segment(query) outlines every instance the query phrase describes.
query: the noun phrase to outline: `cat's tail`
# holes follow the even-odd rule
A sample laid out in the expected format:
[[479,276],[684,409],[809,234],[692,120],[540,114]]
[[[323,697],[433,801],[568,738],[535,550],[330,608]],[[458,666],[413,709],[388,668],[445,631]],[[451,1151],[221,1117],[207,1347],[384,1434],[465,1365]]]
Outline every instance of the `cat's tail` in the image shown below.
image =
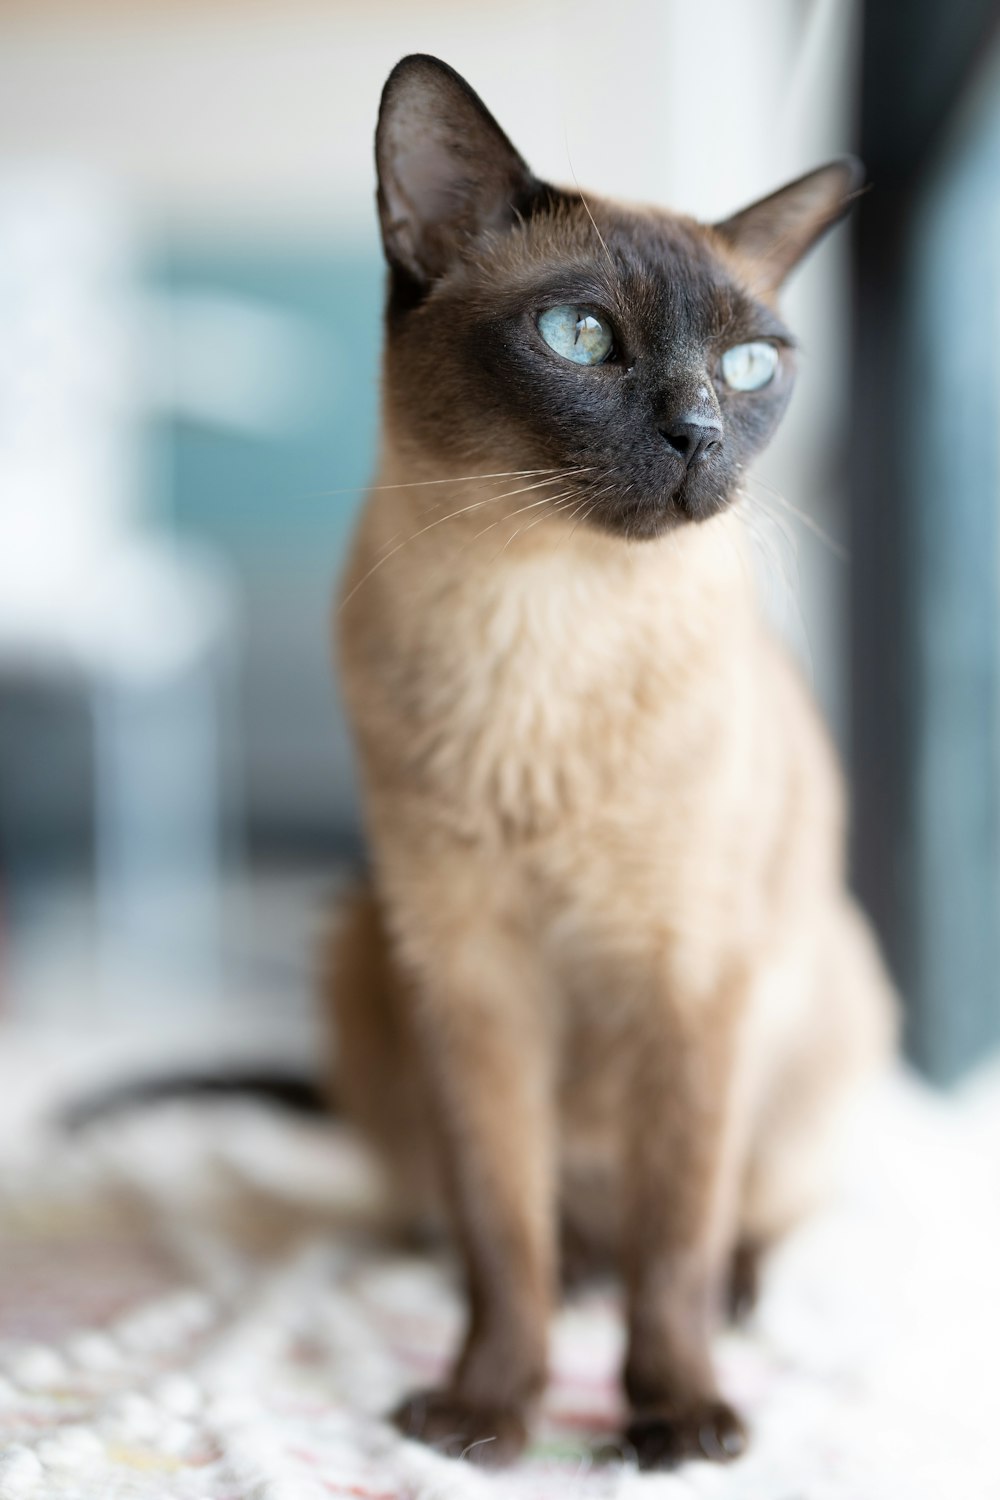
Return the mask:
[[99,1092],[74,1099],[57,1109],[53,1120],[59,1132],[71,1134],[108,1119],[133,1113],[164,1102],[187,1099],[206,1100],[236,1098],[260,1099],[301,1115],[312,1116],[337,1113],[331,1092],[316,1079],[289,1071],[262,1069],[162,1074],[127,1080]]

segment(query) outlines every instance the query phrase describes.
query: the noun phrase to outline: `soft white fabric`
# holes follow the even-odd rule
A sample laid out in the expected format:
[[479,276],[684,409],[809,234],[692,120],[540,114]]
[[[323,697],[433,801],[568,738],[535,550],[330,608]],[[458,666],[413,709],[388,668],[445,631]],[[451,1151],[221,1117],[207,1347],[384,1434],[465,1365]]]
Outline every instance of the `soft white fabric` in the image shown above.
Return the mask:
[[171,1105],[68,1144],[23,1129],[0,1145],[0,1500],[136,1497],[145,1500],[303,1500],[340,1495],[372,1500],[599,1500],[683,1500],[997,1500],[1000,1490],[997,1261],[1000,1253],[1000,1088],[984,1086],[960,1104],[944,1102],[903,1079],[886,1086],[862,1123],[841,1197],[773,1260],[754,1328],[719,1343],[723,1384],[748,1415],[755,1434],[750,1456],[727,1470],[696,1463],[673,1475],[638,1476],[624,1454],[600,1453],[619,1422],[620,1310],[612,1293],[594,1293],[563,1311],[555,1329],[552,1383],[536,1441],[521,1466],[490,1476],[401,1440],[378,1418],[405,1390],[434,1380],[460,1327],[460,1302],[447,1264],[395,1250],[382,1230],[371,1168],[343,1130],[295,1124],[254,1105]]

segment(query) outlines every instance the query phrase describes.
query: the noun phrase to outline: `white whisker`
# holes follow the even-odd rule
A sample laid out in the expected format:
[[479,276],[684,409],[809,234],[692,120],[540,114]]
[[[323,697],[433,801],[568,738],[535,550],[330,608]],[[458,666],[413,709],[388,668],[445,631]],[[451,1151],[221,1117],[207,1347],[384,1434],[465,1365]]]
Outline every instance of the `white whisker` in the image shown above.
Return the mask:
[[379,486],[364,484],[360,486],[307,492],[299,498],[315,499],[354,494],[373,494],[391,491],[506,478],[525,478],[547,474],[555,475],[564,471],[558,468],[530,469],[449,477],[430,480],[418,480]]
[[[483,498],[466,507],[461,507],[448,513],[447,517],[442,517],[441,520],[448,519],[484,505],[496,503],[562,480],[566,471],[554,471],[550,478],[539,480],[536,483]],[[384,553],[400,536],[402,532],[398,531],[381,547],[380,552]],[[418,514],[421,519],[437,507],[432,504],[421,509]],[[411,534],[413,538],[421,534],[418,530]]]
[[[744,482],[757,485],[778,504],[816,536],[819,541],[835,556],[841,561],[849,562],[849,550],[830,536],[818,522],[791,502],[775,488],[756,476],[751,476]],[[764,502],[758,496],[757,503],[763,506]]]
[[580,186],[570,155],[567,130],[565,140],[567,159],[577,192],[593,227],[616,281],[620,282],[619,272],[614,260],[593,215],[586,198]]
[[498,496],[490,496],[446,513],[409,535],[388,551],[384,552],[342,599],[338,607],[338,614],[347,606],[359,590],[381,567],[406,546],[439,525],[487,505],[539,488],[557,479],[571,475],[573,470],[554,472],[551,477]]
[[[516,538],[548,518],[544,513],[530,522],[518,528],[507,540],[496,556],[501,556]],[[552,509],[560,510],[570,505],[576,497],[576,491],[568,491],[563,495],[552,498],[546,497]],[[535,507],[529,506],[521,509],[526,510]],[[544,502],[535,502],[539,504]]]
[[537,500],[532,502],[498,518],[478,532],[471,540],[470,545],[478,540],[490,530],[501,524],[506,520],[510,520],[528,510],[544,504],[553,504],[569,495],[573,491],[567,491],[562,495],[546,495]]

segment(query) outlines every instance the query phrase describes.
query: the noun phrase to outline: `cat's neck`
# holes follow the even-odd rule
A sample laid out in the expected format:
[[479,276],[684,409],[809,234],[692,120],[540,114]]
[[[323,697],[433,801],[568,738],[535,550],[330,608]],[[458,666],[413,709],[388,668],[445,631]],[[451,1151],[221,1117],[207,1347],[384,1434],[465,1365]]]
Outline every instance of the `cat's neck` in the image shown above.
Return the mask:
[[655,540],[630,540],[607,533],[589,522],[590,493],[569,474],[469,463],[467,473],[428,462],[418,454],[386,444],[368,510],[369,553],[387,584],[400,578],[427,603],[436,593],[483,590],[488,596],[513,589],[518,594],[544,593],[554,604],[564,593],[568,606],[633,611],[652,593],[685,614],[689,622],[748,606],[752,592],[741,527],[734,514],[725,512],[701,524],[682,524]]
[[446,789],[449,807],[473,830],[502,827],[535,831],[556,826],[572,807],[596,806],[619,777],[641,774],[631,757],[669,724],[676,745],[701,743],[706,723],[731,710],[750,682],[757,634],[749,571],[741,554],[736,518],[723,514],[699,526],[682,526],[655,541],[630,542],[541,507],[527,513],[531,526],[506,511],[497,525],[496,480],[415,484],[413,467],[386,461],[369,500],[343,594],[339,621],[347,669],[361,666],[353,689],[370,717],[373,747],[383,742],[385,724],[404,725],[411,765],[419,764],[427,785]]

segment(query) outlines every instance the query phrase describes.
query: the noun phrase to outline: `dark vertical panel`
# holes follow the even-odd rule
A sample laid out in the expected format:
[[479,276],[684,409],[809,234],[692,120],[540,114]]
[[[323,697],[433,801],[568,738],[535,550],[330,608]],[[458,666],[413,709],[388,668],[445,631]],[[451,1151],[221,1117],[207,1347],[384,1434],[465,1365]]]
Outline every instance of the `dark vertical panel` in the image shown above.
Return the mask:
[[[977,183],[961,202],[947,192],[949,164],[938,178],[932,170],[977,70],[997,34],[998,9],[993,0],[967,0],[956,6],[869,0],[864,23],[861,146],[874,185],[860,212],[856,246],[857,301],[852,462],[852,769],[855,792],[855,866],[858,888],[875,917],[908,1003],[907,1040],[911,1054],[935,1077],[951,1077],[1000,1035],[996,979],[1000,963],[1000,840],[996,804],[998,704],[996,450],[997,358],[985,329],[986,307],[974,308]],[[966,239],[956,232],[963,212]]]
[[913,504],[912,533],[906,566],[914,582],[913,642],[917,664],[913,710],[916,759],[913,816],[916,967],[912,1033],[915,1056],[937,1076],[952,1077],[1000,1037],[1000,515],[1000,52],[929,176],[915,223],[906,294],[912,309],[902,376],[906,414],[904,454]]

